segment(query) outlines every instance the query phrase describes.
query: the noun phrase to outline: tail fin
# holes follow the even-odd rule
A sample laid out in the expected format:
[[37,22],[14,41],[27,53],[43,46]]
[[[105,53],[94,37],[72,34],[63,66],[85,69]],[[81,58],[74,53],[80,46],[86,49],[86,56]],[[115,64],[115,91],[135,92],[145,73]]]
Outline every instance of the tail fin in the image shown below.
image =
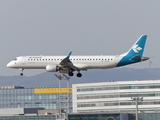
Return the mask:
[[140,37],[130,49],[130,50],[126,53],[122,55],[130,57],[138,56],[142,57],[145,46],[146,41],[147,37],[147,35],[144,35],[140,36]]
[[146,41],[147,37],[147,35],[142,35],[135,43],[130,49],[128,52],[120,55],[121,57],[120,61],[118,62],[117,67],[126,65],[139,62],[144,61],[150,58],[144,57],[146,58],[142,57]]

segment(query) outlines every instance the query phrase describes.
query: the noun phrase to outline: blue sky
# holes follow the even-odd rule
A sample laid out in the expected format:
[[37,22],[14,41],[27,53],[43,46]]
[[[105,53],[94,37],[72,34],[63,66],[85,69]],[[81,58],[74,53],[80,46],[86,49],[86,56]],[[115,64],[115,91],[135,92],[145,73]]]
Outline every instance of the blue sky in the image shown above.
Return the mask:
[[[60,0],[16,0],[12,1],[0,0],[0,38],[1,42],[0,47],[0,53],[1,57],[0,66],[0,75],[10,76],[15,75],[19,75],[20,70],[10,69],[5,66],[8,62],[18,56],[25,55],[67,55],[71,51],[73,52],[72,55],[114,55],[123,53],[129,50],[136,40],[143,34],[147,34],[148,36],[144,56],[152,57],[152,68],[160,67],[159,46],[160,42],[159,38],[160,24],[160,6],[159,8],[160,1],[140,0],[142,1],[136,0],[132,1],[124,0],[113,0],[70,0],[66,1]],[[141,68],[149,68],[149,62],[147,61],[145,62],[132,65],[126,67]],[[24,70],[25,75],[29,76],[43,72],[46,70]]]

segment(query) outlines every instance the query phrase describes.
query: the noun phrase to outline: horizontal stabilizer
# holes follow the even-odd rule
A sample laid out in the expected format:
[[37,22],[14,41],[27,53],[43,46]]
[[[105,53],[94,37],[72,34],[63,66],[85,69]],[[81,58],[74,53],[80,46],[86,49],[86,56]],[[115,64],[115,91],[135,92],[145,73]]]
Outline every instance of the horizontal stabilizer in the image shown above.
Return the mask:
[[142,57],[141,60],[144,61],[148,60],[150,58],[148,57]]
[[132,58],[129,60],[141,60],[141,59],[140,55],[137,55]]

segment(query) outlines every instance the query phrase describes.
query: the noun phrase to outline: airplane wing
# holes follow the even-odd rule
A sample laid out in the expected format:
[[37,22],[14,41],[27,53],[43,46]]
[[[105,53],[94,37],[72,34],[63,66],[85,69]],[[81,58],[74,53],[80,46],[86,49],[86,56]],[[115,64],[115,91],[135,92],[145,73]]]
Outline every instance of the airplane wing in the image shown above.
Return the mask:
[[73,64],[70,60],[71,59],[69,59],[71,54],[73,53],[71,51],[68,56],[61,61],[60,64],[62,67],[67,68],[73,70],[73,71],[78,70]]

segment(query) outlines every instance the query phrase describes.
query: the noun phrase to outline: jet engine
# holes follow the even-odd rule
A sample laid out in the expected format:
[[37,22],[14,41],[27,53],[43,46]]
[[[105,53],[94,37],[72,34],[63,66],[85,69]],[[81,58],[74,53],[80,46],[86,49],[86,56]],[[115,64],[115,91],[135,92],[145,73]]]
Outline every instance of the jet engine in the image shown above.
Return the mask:
[[55,65],[47,65],[46,68],[47,71],[50,72],[55,72],[59,71],[59,66]]

